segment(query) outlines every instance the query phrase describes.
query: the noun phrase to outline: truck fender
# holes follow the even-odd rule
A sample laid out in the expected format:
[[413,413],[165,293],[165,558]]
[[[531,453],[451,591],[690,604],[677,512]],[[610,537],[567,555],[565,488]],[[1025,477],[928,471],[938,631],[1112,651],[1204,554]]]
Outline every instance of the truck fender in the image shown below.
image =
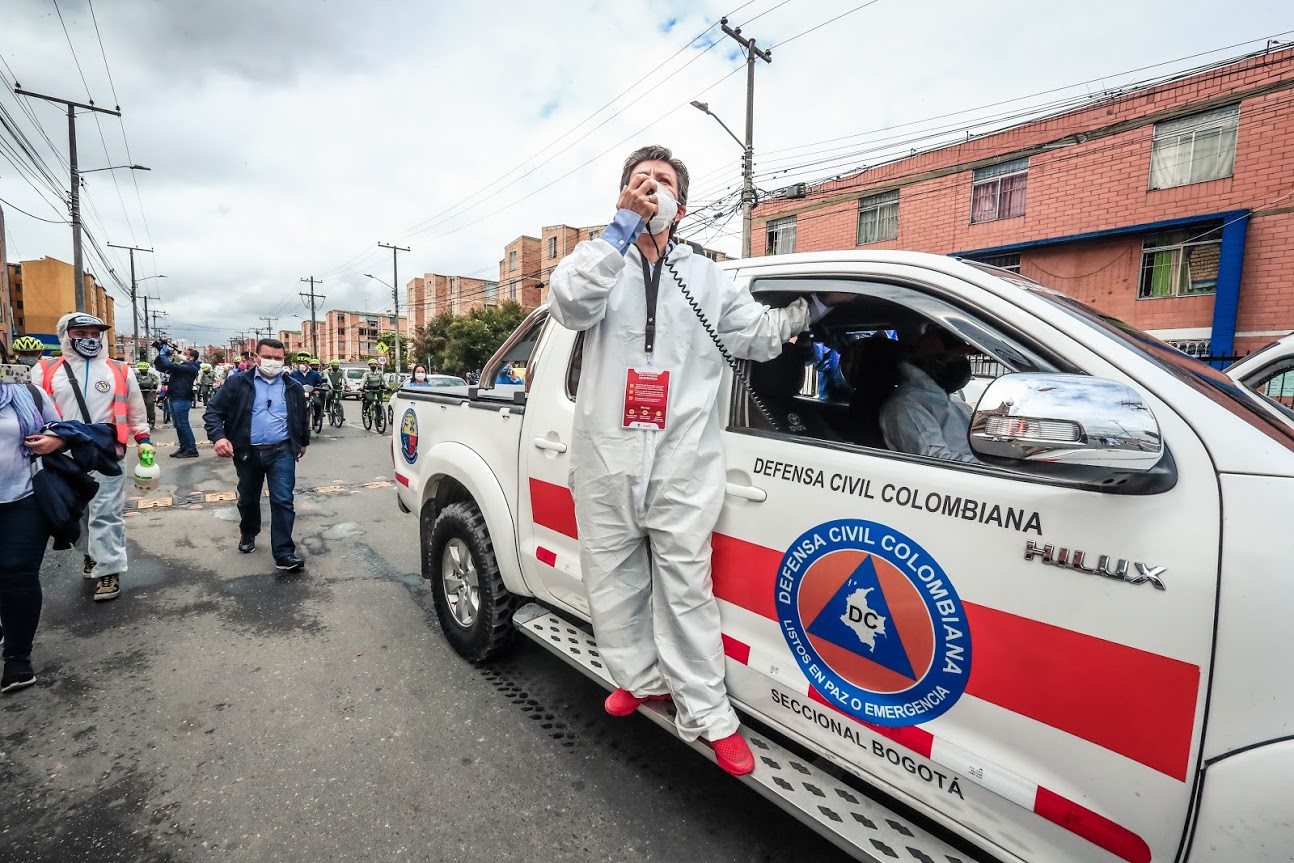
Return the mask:
[[425,460],[421,472],[424,477],[418,509],[419,514],[428,501],[435,499],[441,478],[452,479],[464,488],[484,517],[502,579],[509,592],[520,597],[529,597],[533,595],[526,585],[520,563],[517,542],[516,526],[507,496],[493,471],[477,453],[457,442],[441,442],[420,456]]

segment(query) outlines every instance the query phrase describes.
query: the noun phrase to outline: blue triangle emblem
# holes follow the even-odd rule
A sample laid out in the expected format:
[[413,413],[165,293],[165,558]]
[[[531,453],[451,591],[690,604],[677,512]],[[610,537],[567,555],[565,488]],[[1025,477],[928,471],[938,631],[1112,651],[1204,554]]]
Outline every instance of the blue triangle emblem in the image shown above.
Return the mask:
[[809,634],[877,663],[909,679],[916,677],[895,627],[870,554],[860,564],[808,627]]

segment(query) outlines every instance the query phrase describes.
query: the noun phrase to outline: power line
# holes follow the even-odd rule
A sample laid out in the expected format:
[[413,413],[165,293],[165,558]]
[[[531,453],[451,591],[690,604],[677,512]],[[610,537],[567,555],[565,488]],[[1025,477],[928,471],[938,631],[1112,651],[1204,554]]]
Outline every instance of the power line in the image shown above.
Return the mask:
[[0,197],[0,202],[6,205],[16,211],[39,221],[52,224],[69,224],[69,220],[52,220],[43,218],[35,215]]
[[852,14],[873,5],[880,0],[868,0],[868,1],[843,13],[780,42],[775,44],[772,48],[779,48],[787,44]]
[[85,88],[88,97],[90,92],[87,82],[71,40],[67,27],[58,4],[58,0],[52,0],[54,6],[71,52],[78,72]]
[[[400,234],[399,239],[409,238],[462,215],[524,179],[569,150],[625,111],[629,106],[612,114],[583,135],[504,186],[457,212],[452,212],[513,174],[579,129],[609,107],[617,102],[714,29],[718,22],[714,22],[650,72],[640,78],[611,100],[600,107],[579,123],[528,158],[490,183],[465,198]],[[361,267],[376,253],[369,251],[357,255],[340,265],[325,271],[323,275],[330,275],[355,266]],[[718,44],[717,40],[668,76],[658,81],[641,95],[645,95],[657,89]],[[734,14],[750,5],[755,0],[749,0],[728,14]]]

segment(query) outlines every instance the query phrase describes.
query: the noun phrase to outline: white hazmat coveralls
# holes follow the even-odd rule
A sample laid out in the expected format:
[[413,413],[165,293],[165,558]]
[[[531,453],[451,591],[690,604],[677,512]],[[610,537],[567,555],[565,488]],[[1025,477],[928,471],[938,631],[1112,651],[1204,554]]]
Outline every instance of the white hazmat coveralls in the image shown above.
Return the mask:
[[970,448],[968,437],[970,409],[965,402],[951,397],[923,370],[905,361],[899,365],[901,383],[882,405],[879,419],[883,437],[887,446],[894,451],[962,462],[979,463]]
[[[727,698],[719,609],[712,592],[710,539],[725,496],[725,468],[716,403],[725,362],[683,296],[668,268],[661,269],[653,353],[645,352],[646,302],[641,253],[631,245],[625,255],[604,239],[581,242],[553,271],[550,282],[551,315],[564,327],[585,333],[582,373],[575,410],[570,473],[581,551],[581,568],[599,648],[616,685],[639,697],[671,693],[677,709],[676,724],[683,739],[719,740],[736,733],[739,721]],[[732,355],[761,362],[778,356],[784,342],[808,327],[808,313],[804,299],[783,310],[767,308],[735,285],[714,262],[679,243],[666,254]],[[623,429],[627,369],[669,370],[666,430]]]

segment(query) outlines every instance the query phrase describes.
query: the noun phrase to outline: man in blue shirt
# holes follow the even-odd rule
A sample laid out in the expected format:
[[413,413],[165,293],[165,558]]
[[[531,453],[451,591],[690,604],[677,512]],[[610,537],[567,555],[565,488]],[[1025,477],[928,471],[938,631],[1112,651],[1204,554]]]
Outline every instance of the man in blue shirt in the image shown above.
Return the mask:
[[264,485],[269,485],[272,551],[277,569],[291,572],[303,568],[292,537],[295,516],[293,499],[296,463],[307,451],[310,431],[304,390],[299,382],[283,373],[284,347],[279,340],[265,338],[258,343],[255,367],[230,376],[216,392],[204,413],[205,428],[218,456],[234,459],[238,480],[238,507],[240,515],[240,552],[249,553],[255,550],[255,539],[261,528],[260,502]]

